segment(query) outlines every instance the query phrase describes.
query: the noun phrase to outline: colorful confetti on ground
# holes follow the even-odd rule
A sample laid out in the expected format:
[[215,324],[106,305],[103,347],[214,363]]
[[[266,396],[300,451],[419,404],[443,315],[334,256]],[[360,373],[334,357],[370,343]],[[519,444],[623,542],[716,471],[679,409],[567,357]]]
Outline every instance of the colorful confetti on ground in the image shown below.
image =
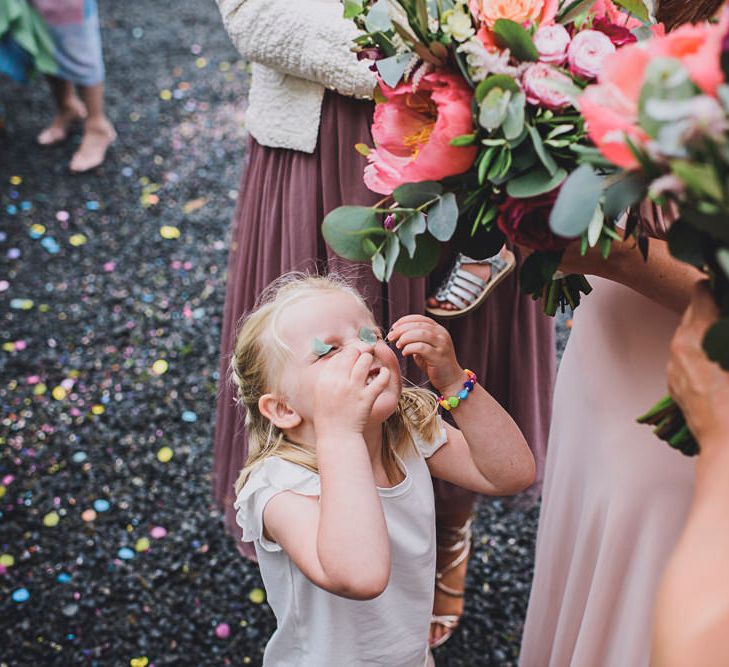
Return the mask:
[[[274,623],[256,567],[240,557],[211,502],[209,477],[227,241],[245,143],[244,120],[247,68],[230,46],[214,3],[188,0],[102,4],[102,23],[109,77],[107,103],[120,136],[105,165],[93,174],[72,177],[65,168],[79,139],[42,151],[33,141],[51,111],[50,95],[41,81],[28,88],[0,81],[0,463],[0,662],[10,665],[258,665]],[[537,509],[521,512],[493,503],[481,507],[465,618],[458,633],[438,656],[439,665],[513,665],[528,592]]]

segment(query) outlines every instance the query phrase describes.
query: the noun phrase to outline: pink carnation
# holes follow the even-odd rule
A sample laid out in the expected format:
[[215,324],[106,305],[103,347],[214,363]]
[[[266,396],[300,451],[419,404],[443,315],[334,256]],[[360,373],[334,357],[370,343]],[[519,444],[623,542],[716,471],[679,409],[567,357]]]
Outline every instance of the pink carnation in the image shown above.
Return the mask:
[[540,61],[549,64],[558,66],[563,64],[567,57],[567,50],[571,40],[569,33],[563,25],[559,24],[540,26],[534,37],[534,43],[540,55]]
[[602,32],[594,30],[586,30],[576,34],[568,48],[568,58],[570,70],[574,75],[588,79],[595,79],[601,70],[605,59],[616,51],[616,47],[608,36]]
[[555,83],[572,84],[570,78],[546,63],[533,63],[526,68],[522,76],[522,84],[528,103],[554,110],[570,106],[571,102],[568,96],[556,89]]
[[474,132],[471,106],[473,91],[460,76],[449,72],[438,71],[425,74],[415,93],[409,83],[390,88],[381,83],[380,88],[387,101],[376,105],[372,133],[376,147],[368,156],[369,163],[365,169],[364,181],[369,190],[388,195],[401,184],[431,180],[437,181],[467,171],[473,164],[478,148],[474,146],[456,147],[449,145],[452,138]]

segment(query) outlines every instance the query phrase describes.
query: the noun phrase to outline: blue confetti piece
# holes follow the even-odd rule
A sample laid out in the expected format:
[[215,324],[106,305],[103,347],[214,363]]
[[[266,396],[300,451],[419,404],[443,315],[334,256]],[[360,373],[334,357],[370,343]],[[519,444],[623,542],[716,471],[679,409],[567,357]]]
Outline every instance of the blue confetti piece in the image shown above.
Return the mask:
[[16,214],[18,210],[16,206],[12,204],[10,204],[6,206],[6,210],[7,214],[11,215],[15,215]]
[[22,211],[30,211],[32,208],[32,203],[29,201],[25,201],[21,202],[20,207]]
[[155,298],[154,294],[143,294],[141,298],[144,303],[152,303],[155,299]]
[[30,595],[29,591],[25,588],[21,588],[15,590],[12,594],[12,600],[17,603],[21,603],[26,601],[29,599]]
[[110,507],[110,503],[105,499],[98,499],[93,502],[94,509],[98,512],[104,512],[108,511]]
[[57,254],[60,250],[60,246],[56,240],[53,237],[47,236],[41,240],[41,244],[45,250],[51,254]]
[[86,208],[90,211],[97,211],[100,207],[100,205],[98,201],[92,200],[90,200],[86,202]]
[[75,463],[82,463],[87,460],[87,455],[85,452],[81,451],[76,451],[72,456],[72,461]]
[[181,416],[183,421],[189,423],[195,423],[198,418],[197,414],[193,411],[185,410]]
[[0,242],[3,242],[7,240],[7,233],[3,231],[0,231]]
[[117,554],[120,559],[125,560],[132,560],[135,556],[135,552],[131,549],[127,547],[122,547],[124,548],[120,548]]
[[63,572],[62,572],[58,574],[57,579],[56,579],[58,583],[65,584],[71,581],[72,577],[69,573]]

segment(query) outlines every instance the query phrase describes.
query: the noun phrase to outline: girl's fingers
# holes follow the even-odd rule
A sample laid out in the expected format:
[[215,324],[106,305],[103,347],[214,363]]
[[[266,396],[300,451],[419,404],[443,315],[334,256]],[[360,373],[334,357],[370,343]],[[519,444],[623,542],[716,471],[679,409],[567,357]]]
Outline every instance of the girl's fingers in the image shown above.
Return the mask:
[[396,342],[396,347],[402,349],[408,344],[420,341],[428,343],[435,346],[439,343],[437,331],[417,327],[401,333]]
[[406,345],[401,349],[401,353],[403,356],[418,355],[425,361],[430,359],[434,359],[437,353],[437,349],[429,344],[421,341],[419,342],[413,342]]
[[414,314],[410,314],[412,315],[407,315],[400,318],[394,323],[391,328],[394,329],[404,324],[415,322],[424,322],[435,323],[432,319],[422,315]]
[[368,352],[362,352],[357,358],[353,365],[349,375],[352,382],[358,385],[364,384],[374,359],[373,355]]
[[373,401],[386,389],[390,378],[390,370],[384,367],[381,367],[378,374],[369,385],[365,386],[365,393],[369,395]]

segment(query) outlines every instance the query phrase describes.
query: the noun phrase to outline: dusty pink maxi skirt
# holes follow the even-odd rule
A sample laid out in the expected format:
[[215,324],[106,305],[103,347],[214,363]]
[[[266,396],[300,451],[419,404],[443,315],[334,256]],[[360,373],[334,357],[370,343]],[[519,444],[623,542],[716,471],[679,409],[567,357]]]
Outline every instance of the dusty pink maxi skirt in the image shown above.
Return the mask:
[[[363,159],[352,148],[359,142],[371,144],[372,104],[327,92],[323,104],[318,146],[314,154],[264,147],[251,139],[247,167],[243,178],[232,231],[223,326],[213,468],[214,499],[224,508],[227,528],[239,539],[241,533],[235,522],[233,485],[245,460],[247,450],[243,415],[234,402],[234,392],[228,380],[228,367],[238,321],[249,310],[264,287],[283,273],[294,270],[344,268],[349,275],[355,270],[355,284],[364,294],[383,328],[405,314],[423,312],[428,286],[425,279],[407,279],[396,275],[388,285],[375,280],[368,265],[356,265],[337,259],[322,238],[320,227],[324,215],[341,204],[370,205],[379,198],[362,184]],[[475,371],[484,385],[520,425],[535,455],[541,479],[546,447],[555,365],[553,321],[542,315],[539,304],[520,294],[513,273],[474,314],[449,325],[461,364]],[[439,481],[436,485],[436,499],[442,504],[472,503],[472,493]],[[412,381],[423,380],[413,367],[404,369]],[[251,556],[250,544],[243,548]]]

